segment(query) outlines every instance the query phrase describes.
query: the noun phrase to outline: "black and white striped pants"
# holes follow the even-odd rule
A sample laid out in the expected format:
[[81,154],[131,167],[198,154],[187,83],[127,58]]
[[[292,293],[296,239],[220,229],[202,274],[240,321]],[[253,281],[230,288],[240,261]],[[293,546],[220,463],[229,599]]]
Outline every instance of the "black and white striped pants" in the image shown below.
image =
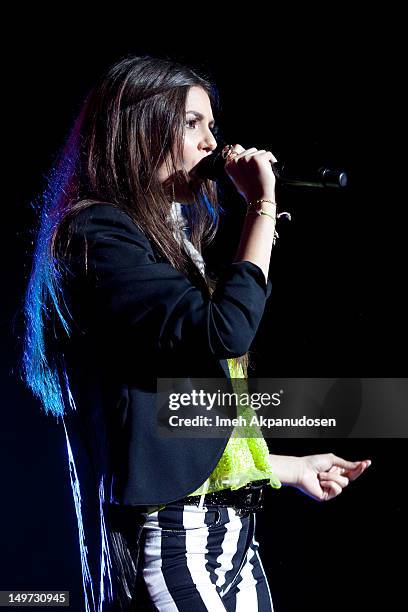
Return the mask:
[[255,539],[255,512],[239,517],[233,508],[214,506],[200,508],[179,503],[173,503],[160,510],[149,515],[143,529],[141,544],[140,572],[151,601],[159,612],[204,612],[208,610],[212,612],[274,612],[270,591],[259,555],[258,543]]

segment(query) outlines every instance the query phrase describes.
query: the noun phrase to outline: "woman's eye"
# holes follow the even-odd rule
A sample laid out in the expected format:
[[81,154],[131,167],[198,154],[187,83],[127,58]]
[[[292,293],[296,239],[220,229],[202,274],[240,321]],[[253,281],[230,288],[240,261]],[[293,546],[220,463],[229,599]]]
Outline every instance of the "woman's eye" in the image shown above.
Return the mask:
[[[186,126],[192,129],[194,129],[196,126],[198,122],[198,119],[194,118],[196,119],[192,119],[186,120]],[[218,134],[218,128],[216,125],[212,127],[211,126],[210,130],[214,136],[215,135]]]
[[189,127],[195,126],[197,122],[197,119],[191,119],[186,121],[186,125]]

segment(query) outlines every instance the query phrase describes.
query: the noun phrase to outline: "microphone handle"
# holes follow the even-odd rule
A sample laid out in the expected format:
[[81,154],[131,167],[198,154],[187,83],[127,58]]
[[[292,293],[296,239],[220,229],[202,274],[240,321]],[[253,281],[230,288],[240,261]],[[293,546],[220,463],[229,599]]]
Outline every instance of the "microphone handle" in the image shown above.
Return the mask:
[[287,167],[285,163],[275,162],[270,164],[277,180],[284,184],[303,187],[322,188],[342,188],[347,186],[347,174],[343,171],[327,168],[323,166],[316,170],[297,170]]

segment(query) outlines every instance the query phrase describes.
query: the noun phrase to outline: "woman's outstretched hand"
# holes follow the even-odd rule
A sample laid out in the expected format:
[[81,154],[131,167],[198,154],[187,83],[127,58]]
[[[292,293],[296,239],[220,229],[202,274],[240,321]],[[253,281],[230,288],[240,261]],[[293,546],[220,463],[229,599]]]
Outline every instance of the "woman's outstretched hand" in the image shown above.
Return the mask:
[[339,495],[346,486],[352,481],[356,480],[372,463],[369,459],[360,461],[350,462],[331,453],[299,457],[298,472],[297,478],[293,485],[307,495],[319,501],[327,501]]

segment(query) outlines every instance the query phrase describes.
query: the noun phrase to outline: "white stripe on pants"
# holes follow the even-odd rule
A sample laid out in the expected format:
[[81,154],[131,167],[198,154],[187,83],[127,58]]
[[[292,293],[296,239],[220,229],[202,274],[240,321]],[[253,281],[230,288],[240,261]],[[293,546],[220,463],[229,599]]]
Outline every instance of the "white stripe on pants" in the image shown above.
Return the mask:
[[267,580],[258,553],[258,544],[254,537],[255,525],[255,513],[240,518],[233,509],[219,506],[199,507],[173,503],[149,515],[144,525],[141,543],[141,572],[151,600],[159,612],[205,612],[209,610],[213,612],[273,612],[273,606]]

